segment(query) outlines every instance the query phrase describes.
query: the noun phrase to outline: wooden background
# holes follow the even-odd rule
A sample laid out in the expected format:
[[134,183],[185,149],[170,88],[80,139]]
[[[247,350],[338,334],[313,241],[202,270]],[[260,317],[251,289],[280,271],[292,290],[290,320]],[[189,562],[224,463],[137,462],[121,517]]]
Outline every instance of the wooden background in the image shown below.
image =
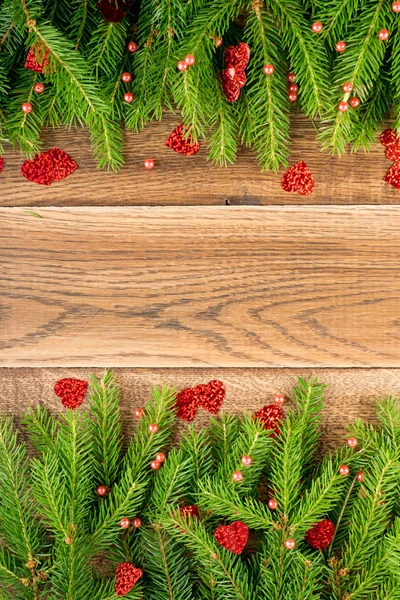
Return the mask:
[[[274,391],[290,389],[298,374],[317,373],[328,385],[325,436],[329,444],[343,439],[345,423],[356,416],[372,417],[374,397],[400,391],[399,348],[400,326],[400,210],[398,192],[382,181],[390,164],[378,142],[369,155],[350,154],[340,159],[319,152],[312,125],[299,117],[293,119],[291,165],[304,158],[317,180],[314,194],[308,197],[283,193],[280,184],[281,174],[260,174],[249,149],[240,149],[237,165],[222,169],[206,163],[204,147],[196,157],[184,158],[166,148],[163,141],[180,120],[171,115],[163,122],[151,124],[141,135],[127,134],[127,164],[119,175],[95,170],[86,132],[50,131],[44,135],[44,148],[58,146],[69,152],[79,165],[79,170],[66,180],[46,188],[27,182],[19,172],[22,158],[8,149],[0,182],[0,408],[18,414],[26,405],[42,400],[57,408],[52,386],[57,378],[70,375],[87,377],[87,367],[117,366],[127,424],[132,407],[148,395],[151,384],[164,382],[179,388],[217,377],[224,380],[227,388],[226,409],[253,409],[268,401]],[[157,166],[152,172],[144,171],[143,160],[153,157]]]

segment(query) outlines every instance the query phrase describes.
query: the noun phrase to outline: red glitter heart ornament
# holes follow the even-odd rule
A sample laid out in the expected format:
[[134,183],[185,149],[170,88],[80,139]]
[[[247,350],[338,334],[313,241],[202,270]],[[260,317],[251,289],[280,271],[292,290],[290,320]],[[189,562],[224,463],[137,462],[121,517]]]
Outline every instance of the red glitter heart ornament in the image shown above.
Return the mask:
[[47,153],[50,158],[51,158],[53,166],[52,181],[59,181],[64,179],[74,172],[78,167],[77,163],[68,155],[68,153],[58,148],[51,148]]
[[387,158],[392,161],[396,161],[400,159],[400,145],[396,143],[397,144],[392,144],[386,147],[386,149],[385,153]]
[[281,185],[284,191],[289,192],[296,192],[301,195],[307,196],[313,192],[315,183],[311,171],[304,161],[300,161],[285,172],[282,178]]
[[176,152],[184,156],[190,156],[195,154],[199,151],[200,147],[200,143],[194,142],[191,135],[185,138],[184,134],[185,130],[183,123],[174,129],[170,134],[165,142],[166,146],[167,146]]
[[131,2],[124,0],[100,0],[97,5],[100,12],[106,20],[110,22],[115,23],[121,22],[124,18],[127,12],[131,6]]
[[21,171],[25,178],[32,182],[43,185],[49,185],[55,181],[59,181],[65,178],[75,171],[78,167],[77,163],[63,150],[56,148],[52,148],[48,151],[39,153],[31,160],[26,160],[21,167]]
[[5,165],[4,159],[1,156],[0,159],[0,175],[1,173],[2,172]]
[[325,519],[313,525],[306,533],[305,536],[305,540],[312,548],[320,550],[324,550],[328,547],[332,540],[335,532],[335,526],[329,519]]
[[129,592],[143,575],[142,569],[136,568],[132,563],[125,562],[118,565],[116,569],[115,595],[121,597],[129,593]]
[[26,59],[25,68],[35,72],[42,73],[46,66],[46,62],[49,54],[49,49],[43,47],[43,45],[39,42],[29,49]]
[[232,76],[232,72],[233,68],[222,70],[220,75],[222,87],[226,97],[229,102],[234,102],[238,99],[240,95],[241,87],[239,83],[239,80]]
[[224,55],[224,59],[225,67],[227,68],[231,67],[245,69],[249,61],[250,55],[250,48],[248,44],[244,42],[240,42],[237,46],[230,46],[225,49]]
[[380,138],[381,144],[386,147],[388,147],[394,144],[398,145],[399,141],[397,132],[395,130],[391,129],[386,129],[381,133]]
[[64,407],[72,409],[76,409],[84,400],[87,390],[88,382],[74,378],[65,378],[56,382],[54,386],[54,392],[61,400]]
[[240,521],[236,521],[228,526],[224,525],[217,527],[214,533],[214,536],[217,542],[225,548],[239,555],[243,552],[249,537],[249,530],[247,525]]
[[280,431],[280,423],[283,417],[283,411],[281,406],[276,404],[269,404],[271,405],[266,405],[254,414],[254,418],[259,419],[263,424],[265,429],[273,431],[272,436],[279,435]]
[[393,163],[393,164],[386,174],[384,178],[384,181],[397,189],[400,189],[400,161]]
[[200,404],[204,409],[213,414],[217,414],[224,400],[225,394],[225,387],[222,381],[216,380],[212,380],[202,388],[200,395]]
[[197,505],[185,505],[187,506],[182,506],[180,509],[180,513],[181,517],[185,517],[187,521],[190,518],[199,518],[199,510]]
[[200,398],[202,391],[202,385],[191,388],[187,388],[183,390],[177,394],[175,408],[176,406],[176,413],[178,417],[189,422],[193,421],[198,409],[200,402]]
[[237,100],[240,94],[240,90],[246,83],[246,75],[245,71],[250,57],[250,48],[247,43],[242,42],[235,46],[229,46],[225,51],[224,56],[225,68],[220,75],[222,87],[229,103]]

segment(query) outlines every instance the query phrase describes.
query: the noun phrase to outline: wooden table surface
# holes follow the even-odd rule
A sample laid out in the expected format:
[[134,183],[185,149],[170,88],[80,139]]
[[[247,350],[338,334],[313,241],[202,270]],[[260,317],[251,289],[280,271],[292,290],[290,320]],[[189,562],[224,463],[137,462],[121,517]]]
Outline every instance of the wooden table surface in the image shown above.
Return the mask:
[[[180,121],[171,114],[162,123],[153,123],[140,135],[127,133],[127,163],[119,175],[95,170],[85,131],[49,131],[44,134],[44,148],[62,147],[78,162],[79,168],[70,178],[46,188],[25,181],[20,172],[22,158],[8,148],[5,156],[6,166],[0,178],[0,408],[17,413],[28,403],[51,398],[51,383],[61,375],[87,376],[87,367],[128,367],[119,371],[127,416],[132,401],[147,394],[151,383],[165,382],[180,387],[219,376],[227,382],[226,409],[255,408],[275,391],[293,385],[296,375],[311,371],[329,384],[326,430],[328,440],[338,440],[343,434],[343,423],[354,416],[370,416],[376,395],[400,392],[399,348],[400,328],[400,212],[398,192],[382,181],[390,165],[378,141],[370,154],[349,154],[340,159],[319,152],[312,124],[299,117],[293,117],[291,165],[302,159],[310,166],[316,181],[315,193],[308,197],[284,193],[280,186],[281,174],[260,173],[249,149],[241,149],[236,165],[223,169],[206,162],[204,147],[196,157],[183,158],[164,146],[167,135]],[[144,171],[143,160],[151,156],[157,161],[154,171]]]

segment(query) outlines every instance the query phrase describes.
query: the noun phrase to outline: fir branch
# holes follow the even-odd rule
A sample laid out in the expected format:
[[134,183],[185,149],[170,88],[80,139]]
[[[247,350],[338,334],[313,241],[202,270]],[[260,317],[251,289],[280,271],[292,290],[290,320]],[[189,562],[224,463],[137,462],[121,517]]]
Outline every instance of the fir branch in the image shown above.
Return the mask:
[[192,480],[190,484],[189,489],[186,493],[186,498],[189,504],[197,502],[198,497],[201,487],[201,482],[211,470],[213,466],[212,448],[210,442],[208,430],[202,429],[197,433],[195,433],[193,426],[189,425],[187,433],[182,436],[182,440],[180,446],[184,456],[188,456],[194,467]]
[[37,405],[39,406],[35,409],[31,406],[27,414],[22,421],[29,436],[29,438],[34,447],[39,454],[45,456],[49,456],[53,454],[55,449],[54,446],[58,427],[55,419],[43,405]]

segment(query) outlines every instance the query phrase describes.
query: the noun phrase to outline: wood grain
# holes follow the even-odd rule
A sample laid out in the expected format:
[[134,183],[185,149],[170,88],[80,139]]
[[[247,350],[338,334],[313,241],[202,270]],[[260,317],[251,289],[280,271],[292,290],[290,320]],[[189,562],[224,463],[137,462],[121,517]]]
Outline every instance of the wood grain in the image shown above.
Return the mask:
[[[382,181],[391,163],[385,157],[383,148],[377,141],[371,153],[348,154],[340,159],[321,152],[316,139],[316,132],[311,122],[295,114],[292,119],[292,140],[290,166],[304,159],[313,172],[316,182],[315,192],[308,197],[285,193],[280,186],[282,171],[278,174],[260,172],[250,149],[240,148],[236,164],[227,168],[214,167],[206,159],[206,143],[195,157],[183,157],[176,154],[164,145],[166,137],[179,122],[179,116],[168,114],[162,122],[152,123],[140,134],[125,131],[126,151],[126,165],[118,175],[97,170],[91,154],[88,134],[81,130],[49,130],[43,133],[44,150],[56,146],[68,151],[79,165],[79,169],[67,179],[48,188],[27,182],[19,172],[23,159],[17,152],[6,149],[6,166],[0,178],[0,206],[151,205],[222,205],[226,203],[247,205],[302,204],[399,204],[399,192]],[[143,168],[143,161],[149,157],[155,158],[156,168],[150,173]]]
[[[358,417],[373,422],[375,417],[374,407],[376,398],[391,394],[398,395],[400,391],[400,369],[316,369],[312,370],[268,369],[116,369],[117,379],[120,387],[122,412],[126,433],[131,434],[134,427],[133,408],[143,405],[151,392],[152,386],[165,384],[178,390],[217,378],[224,382],[226,389],[226,396],[223,407],[225,411],[240,414],[245,410],[251,413],[270,401],[273,393],[279,391],[289,394],[298,376],[318,376],[319,380],[327,385],[323,427],[323,440],[325,448],[343,443],[345,436],[345,426]],[[58,412],[62,409],[59,399],[54,395],[53,386],[58,379],[69,376],[87,379],[92,371],[101,377],[102,370],[70,368],[14,369],[1,368],[0,373],[0,412],[18,416],[26,411],[29,406],[35,406],[40,402],[47,406],[52,412]],[[200,408],[193,424],[199,428],[207,423],[209,415]],[[182,429],[187,425],[181,423]]]
[[36,209],[42,218],[22,209],[0,209],[0,364],[4,366],[122,366],[141,367],[214,366],[229,367],[400,366],[400,207],[297,207],[200,207]]

